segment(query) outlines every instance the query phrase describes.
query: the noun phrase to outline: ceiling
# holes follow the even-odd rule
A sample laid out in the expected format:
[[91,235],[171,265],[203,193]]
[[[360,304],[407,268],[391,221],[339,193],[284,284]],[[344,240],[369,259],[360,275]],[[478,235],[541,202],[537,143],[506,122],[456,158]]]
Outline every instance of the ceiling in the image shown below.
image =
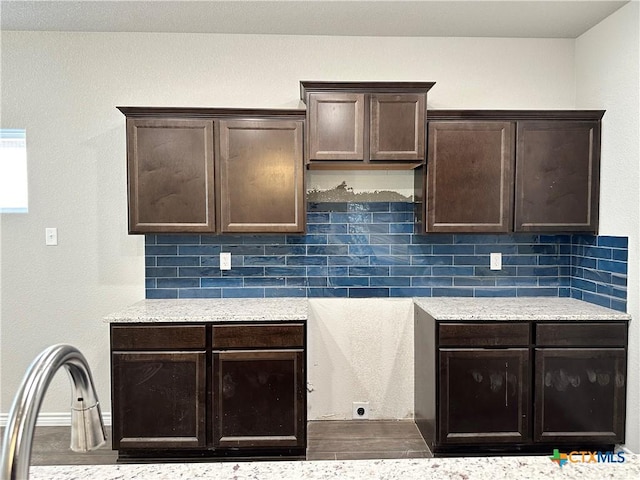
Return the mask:
[[89,0],[82,1],[2,0],[0,4],[1,30],[71,31],[96,32],[152,32],[310,35],[408,36],[563,38],[576,38],[628,2],[610,0],[516,1],[512,0],[492,1],[477,0],[419,1],[334,0],[182,1],[149,0],[145,1],[111,1]]

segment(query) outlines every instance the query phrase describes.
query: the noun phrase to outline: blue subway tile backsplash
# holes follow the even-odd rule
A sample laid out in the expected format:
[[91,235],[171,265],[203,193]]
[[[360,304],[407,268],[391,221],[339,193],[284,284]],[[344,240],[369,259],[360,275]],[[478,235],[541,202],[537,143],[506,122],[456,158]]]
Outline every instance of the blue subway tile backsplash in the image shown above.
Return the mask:
[[[569,296],[622,311],[626,310],[628,239],[624,237],[586,235],[488,234],[414,234],[413,204],[409,202],[308,203],[307,235],[288,235],[145,235],[146,298],[340,297],[344,298],[433,296],[502,297],[533,296]],[[219,271],[219,252],[232,252],[232,270]],[[489,255],[492,251],[502,253],[503,269],[496,271],[489,269]]]

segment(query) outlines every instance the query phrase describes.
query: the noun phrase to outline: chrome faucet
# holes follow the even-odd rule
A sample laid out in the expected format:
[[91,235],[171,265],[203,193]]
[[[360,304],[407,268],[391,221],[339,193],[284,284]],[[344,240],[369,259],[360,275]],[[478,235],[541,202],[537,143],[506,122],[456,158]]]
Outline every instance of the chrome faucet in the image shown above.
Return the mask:
[[0,467],[0,480],[27,480],[36,421],[46,391],[55,373],[64,366],[71,378],[73,398],[71,409],[71,449],[80,452],[96,449],[105,443],[106,435],[98,401],[90,369],[84,356],[75,347],[61,344],[51,346],[40,353],[28,368],[19,390],[14,399],[4,434]]

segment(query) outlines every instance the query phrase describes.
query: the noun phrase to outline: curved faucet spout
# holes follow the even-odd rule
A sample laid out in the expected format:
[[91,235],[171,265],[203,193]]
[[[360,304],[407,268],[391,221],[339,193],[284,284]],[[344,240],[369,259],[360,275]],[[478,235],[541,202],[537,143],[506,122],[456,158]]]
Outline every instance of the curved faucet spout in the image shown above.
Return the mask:
[[54,375],[61,367],[65,367],[70,377],[72,385],[72,421],[71,448],[75,451],[85,451],[97,448],[105,443],[106,437],[98,400],[89,366],[84,356],[75,347],[61,344],[51,346],[40,353],[28,368],[19,390],[14,399],[8,419],[3,441],[0,474],[1,480],[25,480],[28,476],[32,445],[37,416],[47,389]]

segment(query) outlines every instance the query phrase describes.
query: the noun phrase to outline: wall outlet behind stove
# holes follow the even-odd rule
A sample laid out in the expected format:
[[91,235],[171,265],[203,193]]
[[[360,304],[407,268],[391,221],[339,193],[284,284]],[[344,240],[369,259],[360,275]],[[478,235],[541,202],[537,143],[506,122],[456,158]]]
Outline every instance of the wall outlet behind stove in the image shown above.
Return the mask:
[[352,419],[369,419],[369,412],[370,408],[369,406],[369,402],[353,402],[352,407]]

